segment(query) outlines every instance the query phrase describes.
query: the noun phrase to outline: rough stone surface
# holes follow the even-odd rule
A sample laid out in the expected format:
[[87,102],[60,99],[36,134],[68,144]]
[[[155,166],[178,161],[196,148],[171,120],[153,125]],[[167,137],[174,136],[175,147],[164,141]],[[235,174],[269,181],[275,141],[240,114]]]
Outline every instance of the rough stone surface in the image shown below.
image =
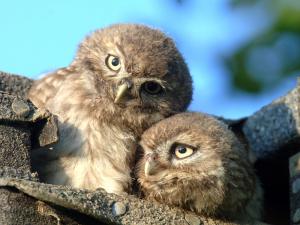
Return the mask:
[[56,116],[51,116],[47,119],[46,123],[38,133],[38,142],[40,147],[43,147],[52,145],[58,142],[59,138],[58,121],[58,120]]
[[43,202],[39,201],[34,198],[28,196],[23,193],[11,188],[5,187],[7,188],[0,188],[0,224],[15,225],[24,225],[61,225],[65,224],[72,225],[97,225],[101,224],[99,222],[79,213],[75,213],[74,211],[69,211],[51,206]]
[[300,178],[299,178],[295,180],[292,185],[292,191],[294,194],[298,192],[299,192],[300,188]]
[[192,214],[187,213],[186,215],[185,213],[185,219],[189,225],[200,225],[202,224],[198,217],[197,217]]
[[117,216],[121,216],[125,214],[127,209],[126,205],[124,203],[120,202],[115,202],[112,207],[112,209],[113,215]]
[[[4,121],[17,122],[21,123],[22,122],[32,122],[35,110],[35,108],[32,103],[28,102],[30,101],[23,100],[16,96],[0,92],[0,121]],[[24,114],[26,114],[26,117],[24,117]],[[13,110],[13,106],[14,104],[14,109]],[[18,105],[15,104],[16,102]],[[23,106],[20,105],[22,104]],[[24,105],[26,104],[27,106]]]
[[0,124],[0,163],[1,167],[5,166],[15,168],[21,169],[25,171],[30,171],[30,161],[28,151],[31,146],[30,137],[31,139],[29,127],[25,126],[19,126],[19,127],[3,125]]
[[[64,186],[54,185],[13,178],[4,178],[0,178],[0,185],[7,187],[13,187],[37,199],[48,202],[70,209],[78,211],[80,213],[88,215],[104,223],[113,224],[120,224],[129,225],[133,224],[146,225],[150,224],[157,225],[163,225],[172,224],[177,225],[188,224],[183,210],[176,208],[172,208],[168,206],[139,199],[133,196],[120,196],[106,193],[104,190],[91,191],[72,188]],[[193,223],[191,224],[199,222],[205,225],[217,224],[221,225],[226,224],[237,224],[232,222],[221,221],[216,219],[201,217],[190,212],[189,221]],[[128,210],[123,216],[116,216],[111,209],[112,205],[116,202],[121,202],[124,204],[128,205]]]
[[16,169],[11,167],[1,166],[0,171],[0,177],[5,177],[10,178],[8,177],[13,178],[11,177],[22,179],[34,181],[39,181],[37,173],[32,173],[29,171],[24,170],[20,169]]
[[274,101],[270,104],[264,107],[260,110],[248,118],[243,127],[243,131],[248,141],[251,150],[256,153],[257,158],[261,158],[266,157],[280,149],[280,148],[294,139],[300,136],[300,127],[299,106],[300,102],[299,95],[299,91],[300,85],[296,85],[298,86],[286,95]]
[[289,168],[290,176],[291,178],[296,176],[300,174],[300,154],[296,154],[290,158],[289,163]]
[[48,225],[57,224],[55,218],[51,217],[47,217],[46,215],[42,215],[38,213],[35,199],[26,196],[25,197],[23,193],[17,192],[12,189],[6,188],[0,188],[0,202],[1,206],[0,215],[0,220],[1,224],[17,225],[24,224],[43,224]]
[[295,223],[299,223],[300,221],[300,209],[297,209],[292,218],[294,219],[292,220],[294,224]]
[[5,166],[20,169],[24,171],[30,171],[30,161],[29,157],[28,152],[31,148],[31,134],[29,124],[27,119],[21,118],[14,113],[12,109],[12,104],[17,98],[6,94],[0,93],[0,154],[0,164],[3,168]]
[[29,105],[23,100],[19,99],[14,99],[13,103],[12,104],[12,108],[14,112],[17,116],[23,117],[27,117],[29,114],[31,110]]
[[300,167],[299,169],[300,161],[300,153],[297,153],[297,154],[290,158],[289,162],[290,178],[290,206],[291,212],[290,210],[291,216],[291,224],[299,224],[300,222],[300,194],[299,190],[300,172]]
[[26,99],[26,96],[28,91],[32,84],[33,80],[21,76],[5,73],[0,71],[0,92],[4,92],[10,94],[21,97]]

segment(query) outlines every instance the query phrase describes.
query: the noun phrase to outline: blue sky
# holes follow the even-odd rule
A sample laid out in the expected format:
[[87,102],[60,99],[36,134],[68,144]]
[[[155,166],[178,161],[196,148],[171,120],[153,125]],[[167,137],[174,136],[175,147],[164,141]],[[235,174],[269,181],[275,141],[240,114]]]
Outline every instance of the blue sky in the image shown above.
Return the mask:
[[184,56],[189,66],[194,82],[194,99],[189,109],[195,111],[201,111],[230,118],[237,118],[249,115],[274,99],[284,94],[296,84],[296,78],[291,78],[282,83],[279,87],[259,95],[251,95],[236,91],[231,88],[228,73],[224,67],[219,56],[229,54],[235,49],[272,22],[272,18],[266,17],[266,13],[259,8],[232,10],[228,7],[228,0],[214,0],[210,1],[198,0],[188,0],[182,5],[176,4],[174,0],[148,0],[138,1],[130,0],[126,1],[116,0],[105,1],[93,0],[59,0],[45,1],[31,0],[23,1],[11,0],[1,2],[0,25],[1,29],[0,42],[0,70],[12,73],[22,74],[32,78],[38,78],[40,74],[68,65],[72,60],[78,45],[85,35],[94,30],[115,23],[129,22],[146,24],[161,29],[175,40],[179,49]]

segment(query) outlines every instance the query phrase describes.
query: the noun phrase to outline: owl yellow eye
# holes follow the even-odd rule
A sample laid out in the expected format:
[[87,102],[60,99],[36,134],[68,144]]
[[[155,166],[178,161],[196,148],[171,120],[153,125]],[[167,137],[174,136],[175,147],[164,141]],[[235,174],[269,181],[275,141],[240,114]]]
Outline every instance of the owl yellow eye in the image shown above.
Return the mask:
[[175,149],[175,151],[174,152],[177,158],[181,159],[191,156],[193,154],[194,150],[191,148],[180,145],[178,145]]
[[111,55],[109,55],[106,60],[106,63],[107,67],[114,71],[118,71],[121,67],[121,63],[119,58],[115,56]]
[[149,82],[145,82],[142,86],[142,89],[149,94],[152,95],[160,94],[163,90],[162,86],[158,83],[153,81],[147,81]]

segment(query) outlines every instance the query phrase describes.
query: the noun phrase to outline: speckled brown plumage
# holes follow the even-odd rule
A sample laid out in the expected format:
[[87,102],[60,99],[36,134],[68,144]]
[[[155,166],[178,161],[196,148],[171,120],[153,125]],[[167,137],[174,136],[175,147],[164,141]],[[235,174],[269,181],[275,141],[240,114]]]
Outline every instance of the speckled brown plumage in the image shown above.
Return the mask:
[[43,110],[47,110],[59,117],[60,142],[51,150],[36,150],[33,156],[33,163],[44,181],[56,184],[65,184],[80,188],[95,189],[101,187],[109,192],[118,193],[129,191],[131,183],[130,175],[137,142],[142,132],[156,122],[175,113],[185,110],[190,102],[192,93],[191,80],[187,66],[172,40],[158,30],[141,25],[129,24],[118,24],[96,31],[86,38],[81,44],[74,60],[68,67],[60,69],[35,82],[29,93],[30,100],[38,107]]
[[259,182],[256,177],[245,148],[223,122],[205,114],[195,113],[181,113],[161,121],[145,131],[140,142],[144,155],[137,166],[137,176],[143,192],[146,198],[160,202],[194,211],[198,214],[239,220],[244,221],[251,221],[260,219],[262,202],[262,194]]

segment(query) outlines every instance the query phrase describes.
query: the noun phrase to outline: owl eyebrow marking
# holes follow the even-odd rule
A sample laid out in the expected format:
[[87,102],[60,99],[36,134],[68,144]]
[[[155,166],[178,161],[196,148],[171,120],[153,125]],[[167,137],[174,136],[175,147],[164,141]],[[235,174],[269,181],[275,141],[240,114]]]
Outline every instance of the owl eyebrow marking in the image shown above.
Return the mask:
[[120,51],[124,58],[126,58],[127,57],[123,48],[120,44],[116,43],[116,46],[119,51]]
[[117,56],[117,55],[112,53],[108,53],[107,56],[108,57],[109,56],[113,56],[119,58],[119,56]]

